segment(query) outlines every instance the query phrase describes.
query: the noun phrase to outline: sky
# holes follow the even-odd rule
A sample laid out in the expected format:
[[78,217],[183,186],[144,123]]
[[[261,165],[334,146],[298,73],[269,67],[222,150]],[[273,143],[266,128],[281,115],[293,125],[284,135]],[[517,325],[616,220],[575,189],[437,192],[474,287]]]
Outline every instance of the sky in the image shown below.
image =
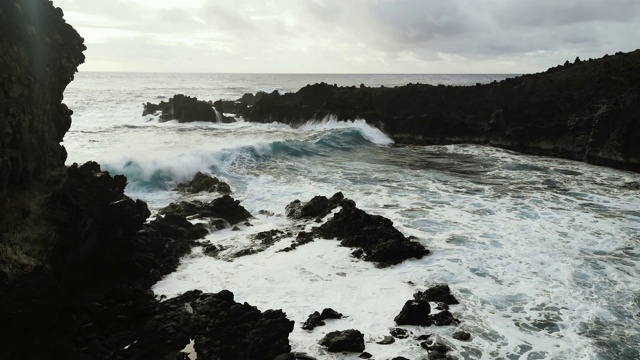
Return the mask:
[[595,58],[621,51],[634,51],[640,44],[640,0],[235,0],[53,0],[54,5],[63,9],[66,19],[85,39],[87,59],[79,71],[124,71],[222,73],[530,73],[543,71],[567,60]]

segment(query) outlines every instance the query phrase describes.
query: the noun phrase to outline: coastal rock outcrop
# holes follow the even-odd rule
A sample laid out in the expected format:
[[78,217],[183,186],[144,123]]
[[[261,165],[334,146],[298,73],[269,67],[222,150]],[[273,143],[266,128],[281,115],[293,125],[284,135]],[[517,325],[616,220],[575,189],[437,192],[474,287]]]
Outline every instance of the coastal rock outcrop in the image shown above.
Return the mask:
[[35,180],[42,180],[52,171],[64,166],[67,155],[65,149],[60,144],[71,123],[71,111],[62,103],[64,90],[73,79],[78,65],[84,62],[84,40],[63,18],[62,10],[53,6],[49,1],[39,0],[29,1],[7,0],[0,3],[0,78],[0,197],[4,196],[6,190],[10,187],[24,188]]
[[326,349],[331,352],[361,352],[365,350],[364,335],[358,330],[351,329],[349,330],[329,332],[318,344],[322,345],[328,348]]
[[145,103],[142,115],[154,115],[159,114],[160,121],[165,121],[176,120],[182,123],[199,121],[204,122],[230,122],[228,119],[226,120],[221,116],[217,114],[212,103],[199,100],[197,98],[188,96],[181,94],[176,94],[167,101],[161,101],[159,104]]
[[215,177],[204,174],[202,172],[198,172],[193,178],[192,180],[183,183],[179,183],[176,187],[179,192],[192,194],[202,192],[218,192],[222,193],[227,194],[232,192],[230,186],[226,182],[222,181]]
[[340,239],[342,245],[348,247],[354,247],[364,250],[364,260],[376,262],[383,266],[394,265],[410,258],[415,258],[419,259],[428,254],[429,250],[419,243],[410,240],[394,227],[392,221],[379,215],[371,215],[347,202],[350,206],[343,206],[339,212],[335,213],[333,217],[319,227],[314,231],[318,236],[329,239],[334,238]]
[[159,210],[159,214],[164,215],[175,214],[187,217],[193,216],[197,218],[223,219],[232,225],[245,221],[252,216],[245,208],[240,205],[240,201],[234,199],[229,195],[225,195],[206,203],[199,201],[193,201],[189,202],[183,201],[176,203],[172,203],[166,207]]
[[175,359],[192,342],[191,350],[200,359],[258,359],[271,360],[282,354],[288,354],[291,349],[289,345],[288,336],[295,324],[286,318],[286,314],[279,310],[267,310],[262,312],[247,303],[241,304],[234,301],[234,296],[231,292],[224,290],[216,294],[207,294],[194,290],[158,304],[152,316],[133,337],[134,341],[127,347],[118,351],[115,356],[116,359],[156,359],[167,358],[168,353],[173,355]]
[[245,120],[257,122],[279,122],[298,125],[310,120],[321,120],[329,116],[342,120],[363,119],[387,133],[396,143],[425,145],[467,143],[484,144],[531,154],[554,156],[636,171],[640,171],[640,89],[640,50],[597,59],[565,64],[542,73],[520,76],[489,84],[478,84],[474,86],[439,86],[412,84],[392,88],[340,87],[323,83],[305,86],[297,92],[284,94],[275,93],[267,94],[241,114]]

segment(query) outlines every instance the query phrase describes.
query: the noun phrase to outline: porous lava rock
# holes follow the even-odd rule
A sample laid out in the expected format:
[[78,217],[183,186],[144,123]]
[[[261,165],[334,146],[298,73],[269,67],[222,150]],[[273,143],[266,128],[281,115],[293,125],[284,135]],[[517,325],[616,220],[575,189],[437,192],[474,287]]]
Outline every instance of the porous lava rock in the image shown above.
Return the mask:
[[194,175],[193,179],[187,182],[178,184],[176,187],[179,192],[192,194],[202,192],[218,192],[222,193],[227,194],[232,192],[230,187],[227,183],[222,181],[215,177],[198,172]]
[[326,239],[338,238],[343,246],[361,248],[365,253],[364,260],[376,262],[383,266],[394,265],[410,258],[419,259],[430,252],[423,245],[408,239],[394,227],[392,221],[379,215],[371,215],[356,207],[348,207],[342,206],[341,210],[325,223],[315,229],[315,233],[319,236]]
[[431,287],[424,291],[415,293],[413,297],[417,300],[423,300],[433,302],[438,302],[443,303],[448,305],[452,305],[459,304],[458,300],[452,295],[449,286],[445,284],[442,284]]
[[168,354],[178,354],[192,339],[197,357],[204,359],[260,359],[269,360],[290,352],[288,335],[293,329],[294,323],[286,318],[286,314],[279,310],[267,310],[261,313],[257,308],[245,303],[236,303],[231,292],[224,290],[216,294],[207,294],[194,290],[158,304],[154,314],[134,336],[136,341],[126,348],[119,351],[114,358],[133,359],[162,359]]
[[393,320],[399,325],[410,325],[431,326],[431,320],[429,315],[431,310],[429,303],[425,301],[421,300],[408,300],[404,305],[402,309],[398,315]]
[[144,104],[143,116],[148,115],[154,115],[158,113],[160,121],[165,121],[176,120],[181,123],[198,121],[205,122],[219,122],[216,113],[211,103],[199,100],[195,97],[192,97],[181,94],[176,94],[167,101],[163,101],[158,104],[148,103]]
[[302,329],[307,330],[312,330],[316,327],[320,326],[325,325],[324,320],[329,319],[340,319],[344,316],[331,308],[326,308],[320,313],[316,311],[308,317],[308,318],[302,326]]
[[250,213],[245,208],[240,205],[240,201],[234,199],[228,194],[207,203],[199,201],[190,201],[192,202],[183,201],[171,204],[166,207],[159,210],[159,214],[164,215],[171,214],[175,214],[188,217],[220,219],[223,219],[232,225],[243,222],[252,217]]
[[365,350],[364,336],[360,331],[352,329],[347,330],[330,332],[318,343],[321,345],[327,347],[327,350],[331,352],[361,352]]

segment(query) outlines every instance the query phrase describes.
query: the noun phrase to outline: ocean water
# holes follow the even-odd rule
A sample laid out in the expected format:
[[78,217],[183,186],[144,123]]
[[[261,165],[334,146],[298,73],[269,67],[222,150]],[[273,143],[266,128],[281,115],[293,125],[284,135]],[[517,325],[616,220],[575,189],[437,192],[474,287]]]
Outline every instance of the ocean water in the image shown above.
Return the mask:
[[[399,339],[392,345],[375,344],[395,326],[393,319],[413,293],[436,284],[448,283],[461,304],[450,307],[461,323],[458,327],[405,327],[417,335],[430,334],[453,347],[452,356],[467,359],[639,359],[640,349],[640,192],[624,188],[625,182],[640,181],[638,174],[559,159],[523,155],[504,150],[472,145],[432,146],[397,146],[385,134],[358,119],[342,123],[330,118],[295,128],[280,124],[254,124],[241,121],[232,124],[159,122],[154,116],[141,116],[143,103],[160,101],[180,92],[205,100],[234,99],[249,91],[294,91],[307,84],[321,81],[343,85],[395,86],[412,82],[462,85],[503,79],[503,75],[259,75],[80,73],[65,92],[65,102],[74,112],[72,125],[63,142],[69,153],[68,163],[95,160],[111,173],[124,174],[129,178],[128,195],[147,201],[153,212],[182,197],[172,190],[176,183],[190,179],[198,171],[207,172],[229,182],[238,200],[256,217],[237,231],[227,229],[209,234],[205,240],[228,248],[217,258],[206,256],[199,247],[182,260],[179,269],[153,286],[156,294],[171,297],[192,289],[214,292],[229,288],[238,300],[262,309],[283,309],[296,324],[290,339],[293,350],[323,359],[356,359],[358,354],[329,354],[317,343],[327,332],[355,328],[365,333],[366,350],[379,360],[399,356],[418,360],[427,354],[414,339]],[[413,236],[433,252],[428,256],[383,269],[350,257],[350,249],[340,247],[338,241],[318,239],[287,253],[278,252],[294,240],[286,238],[260,253],[235,259],[227,255],[252,245],[251,235],[265,230],[290,228],[299,224],[284,217],[284,207],[296,198],[305,201],[316,195],[330,196],[339,190],[365,211],[390,218],[402,233]],[[300,329],[309,314],[330,307],[348,316],[308,332]],[[450,336],[456,329],[471,332],[471,342],[459,342]],[[207,200],[214,195],[197,194],[186,198]]]

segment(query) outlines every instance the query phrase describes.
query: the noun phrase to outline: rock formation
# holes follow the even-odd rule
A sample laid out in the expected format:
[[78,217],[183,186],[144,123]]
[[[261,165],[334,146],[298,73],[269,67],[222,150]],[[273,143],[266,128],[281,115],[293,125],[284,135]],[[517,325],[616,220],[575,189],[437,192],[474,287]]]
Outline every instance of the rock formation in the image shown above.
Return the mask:
[[363,119],[390,135],[396,143],[425,145],[466,143],[490,145],[530,154],[548,155],[636,171],[640,171],[640,57],[640,50],[587,61],[578,61],[553,68],[543,73],[520,76],[489,84],[470,86],[453,86],[413,84],[393,88],[339,87],[323,83],[306,86],[297,92],[282,95],[276,92],[265,95],[251,107],[240,113],[247,121],[262,122],[280,122],[296,125],[311,120],[320,120],[330,115],[340,120]]

